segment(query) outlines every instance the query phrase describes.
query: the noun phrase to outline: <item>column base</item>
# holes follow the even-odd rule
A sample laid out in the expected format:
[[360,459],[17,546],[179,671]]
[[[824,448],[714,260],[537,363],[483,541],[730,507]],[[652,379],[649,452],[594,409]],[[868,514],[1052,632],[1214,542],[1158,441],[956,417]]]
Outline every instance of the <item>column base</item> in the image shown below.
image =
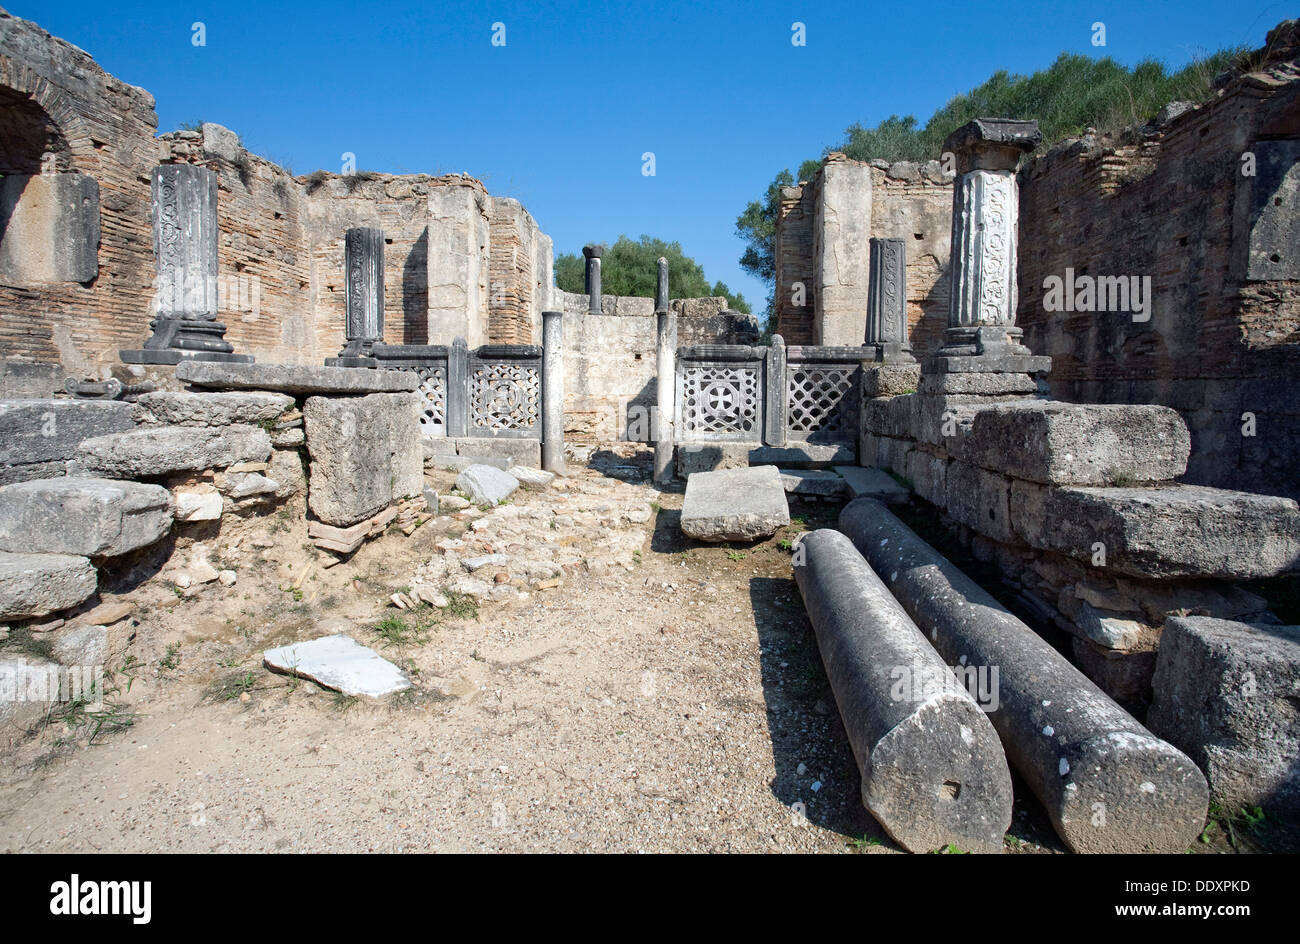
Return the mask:
[[213,319],[159,315],[150,321],[152,333],[141,349],[119,350],[119,356],[124,363],[138,364],[173,365],[185,359],[238,363],[253,363],[253,355],[236,355],[231,344],[224,339],[226,325]]
[[186,360],[231,363],[250,364],[256,362],[253,355],[216,352],[189,351],[174,349],[131,349],[119,350],[119,358],[123,363],[142,365],[175,365]]
[[936,354],[941,357],[983,355],[1001,356],[1006,355],[1032,355],[1031,349],[1019,342],[1023,335],[1023,329],[1010,325],[964,325],[945,329],[945,345]]
[[324,365],[331,367],[343,367],[375,369],[379,367],[379,361],[372,357],[342,355],[324,359]]

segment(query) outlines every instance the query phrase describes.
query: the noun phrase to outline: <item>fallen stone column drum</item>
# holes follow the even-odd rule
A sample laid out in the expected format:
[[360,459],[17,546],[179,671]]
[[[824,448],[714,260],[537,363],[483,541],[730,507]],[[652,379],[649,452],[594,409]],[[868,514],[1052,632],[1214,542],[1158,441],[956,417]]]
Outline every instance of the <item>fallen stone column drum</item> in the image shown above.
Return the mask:
[[1206,778],[1187,756],[1143,727],[1039,636],[875,500],[863,498],[851,502],[840,515],[839,526],[883,578],[887,586],[945,660],[970,665],[999,667],[998,707],[989,716],[1001,739],[1008,759],[1044,805],[1060,837],[1075,852],[1185,852],[1203,826],[1208,803]]
[[1012,814],[1012,788],[1006,759],[994,729],[982,711],[849,540],[837,531],[822,529],[803,536],[796,553],[794,573],[818,641],[819,650],[861,774],[863,804],[894,840],[910,852],[929,852],[951,844],[967,852],[999,852]]

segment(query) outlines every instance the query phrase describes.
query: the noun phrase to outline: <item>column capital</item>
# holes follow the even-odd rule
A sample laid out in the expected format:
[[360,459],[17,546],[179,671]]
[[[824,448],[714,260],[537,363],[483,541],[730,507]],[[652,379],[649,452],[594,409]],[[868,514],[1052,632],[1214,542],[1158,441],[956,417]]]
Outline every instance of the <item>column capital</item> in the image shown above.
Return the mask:
[[1043,139],[1037,121],[1000,118],[977,118],[958,128],[944,141],[943,150],[954,154],[957,161],[956,173],[963,174],[973,170],[1014,171],[1022,154],[1034,150]]

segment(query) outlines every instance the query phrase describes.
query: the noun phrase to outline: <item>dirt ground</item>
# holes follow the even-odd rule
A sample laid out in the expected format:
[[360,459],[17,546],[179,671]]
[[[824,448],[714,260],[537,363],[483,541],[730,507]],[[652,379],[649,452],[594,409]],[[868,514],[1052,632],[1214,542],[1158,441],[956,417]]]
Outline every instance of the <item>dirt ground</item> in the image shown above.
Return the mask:
[[[642,454],[576,470],[549,491],[515,493],[509,511],[472,509],[433,519],[408,536],[393,528],[335,567],[309,545],[300,508],[192,533],[120,570],[100,606],[131,602],[134,616],[111,627],[110,695],[101,711],[65,712],[0,753],[0,852],[129,852],[377,851],[897,852],[860,803],[858,776],[791,573],[789,544],[801,531],[834,523],[839,503],[791,501],[792,525],[770,539],[742,546],[705,545],[682,538],[678,525],[682,495],[649,486],[649,456]],[[401,611],[389,601],[457,539],[478,550],[519,551],[542,540],[566,549],[558,587],[509,573],[510,600]],[[263,668],[261,653],[269,647],[345,632],[407,670],[414,688],[379,701],[350,698]],[[1018,798],[1007,851],[1063,851],[1035,802]],[[171,572],[198,539],[239,579],[178,590]],[[4,645],[40,649],[37,634],[12,633]],[[455,475],[433,470],[428,481],[445,494]]]

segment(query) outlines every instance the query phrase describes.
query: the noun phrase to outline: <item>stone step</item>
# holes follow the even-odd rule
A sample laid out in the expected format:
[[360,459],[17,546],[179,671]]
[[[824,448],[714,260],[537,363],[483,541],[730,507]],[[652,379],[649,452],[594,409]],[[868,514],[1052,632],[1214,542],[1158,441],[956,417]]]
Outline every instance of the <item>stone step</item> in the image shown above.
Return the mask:
[[833,470],[843,476],[850,494],[852,498],[867,497],[876,498],[891,504],[907,503],[911,496],[910,491],[882,469],[873,467],[851,466],[835,466]]
[[71,463],[78,474],[94,477],[119,478],[156,478],[178,472],[224,468],[245,461],[263,462],[271,456],[271,440],[266,430],[252,426],[206,427],[170,427],[141,428],[143,429],[91,438],[81,443],[79,454]]
[[833,498],[845,495],[848,487],[845,478],[833,471],[822,470],[784,469],[779,472],[782,484],[787,494],[809,497],[824,497]]

